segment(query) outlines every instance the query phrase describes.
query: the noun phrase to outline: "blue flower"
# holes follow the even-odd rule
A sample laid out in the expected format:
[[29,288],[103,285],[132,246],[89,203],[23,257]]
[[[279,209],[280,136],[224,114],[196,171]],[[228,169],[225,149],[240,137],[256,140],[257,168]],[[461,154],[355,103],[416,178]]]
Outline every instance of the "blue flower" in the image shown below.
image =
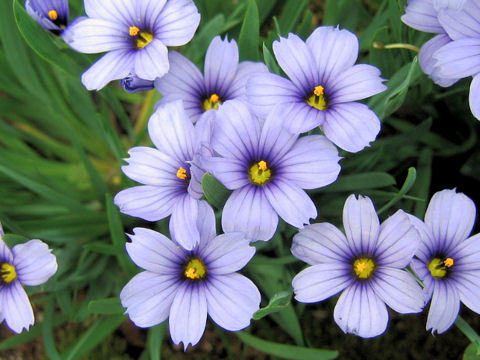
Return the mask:
[[276,229],[279,216],[288,223],[299,228],[308,223],[310,218],[317,218],[317,211],[315,205],[303,189],[313,189],[328,185],[336,180],[340,171],[338,152],[334,145],[323,136],[313,135],[300,138],[282,128],[283,115],[278,108],[271,112],[266,120],[262,123],[250,112],[245,104],[237,99],[226,103],[217,111],[216,120],[211,142],[212,149],[222,157],[202,158],[200,164],[205,170],[210,172],[229,189],[234,190],[225,204],[222,215],[222,227],[225,232],[238,231],[245,232],[250,239],[267,241],[272,237]]
[[164,96],[158,103],[162,104],[174,100],[183,100],[186,112],[193,121],[197,121],[203,113],[209,110],[216,110],[224,102],[235,99],[246,101],[246,83],[252,73],[268,71],[265,64],[247,61],[239,62],[238,46],[234,40],[221,40],[220,36],[216,36],[210,43],[205,56],[204,75],[202,75],[195,65],[189,60],[177,52],[173,51],[169,53],[170,71],[163,77],[156,80],[155,87]]
[[16,333],[20,333],[24,329],[28,330],[29,326],[34,325],[34,316],[31,304],[25,291],[21,285],[32,286],[36,286],[45,283],[57,270],[57,264],[56,259],[46,244],[39,240],[31,240],[23,244],[16,245],[10,250],[4,242],[2,238],[4,234],[0,223],[0,322],[4,320],[9,328]]
[[150,80],[145,80],[138,77],[134,75],[131,75],[119,81],[123,89],[127,92],[133,93],[142,91],[146,91],[154,89],[154,82]]
[[101,89],[109,82],[116,79],[121,79],[131,75],[135,75],[142,79],[151,80],[162,76],[168,72],[169,67],[167,46],[178,46],[186,44],[192,38],[200,20],[200,16],[195,5],[192,0],[126,0],[122,1],[110,0],[85,0],[85,8],[88,18],[80,18],[73,22],[62,34],[63,39],[74,49],[80,52],[91,53],[108,52],[87,70],[82,76],[82,81],[89,90]]
[[[216,237],[215,216],[211,208],[203,200],[199,205],[197,224],[200,235],[200,242],[191,251],[183,248],[159,233],[148,229],[138,228],[134,229],[134,235],[130,235],[132,242],[126,245],[128,254],[137,265],[145,270],[130,280],[120,294],[122,305],[127,308],[126,312],[134,323],[140,327],[150,327],[158,324],[169,318],[170,335],[175,344],[183,343],[185,350],[189,344],[196,345],[200,339],[205,329],[207,313],[216,324],[229,331],[237,331],[249,326],[253,313],[259,309],[260,293],[254,284],[247,278],[237,272],[245,266],[255,253],[255,248],[249,246],[249,242],[242,233],[227,233]],[[180,243],[186,243],[185,239]]]
[[410,221],[408,215],[400,210],[380,224],[372,202],[367,196],[357,199],[351,194],[346,201],[343,212],[343,221],[345,235],[333,225],[328,223],[318,223],[307,226],[293,237],[292,251],[293,255],[311,265],[293,278],[293,286],[296,300],[305,303],[312,303],[324,300],[341,292],[334,311],[334,320],[345,333],[350,333],[366,338],[378,336],[386,330],[388,319],[387,305],[399,313],[419,313],[425,304],[421,288],[412,276],[402,269],[408,266],[417,248],[419,235]]
[[129,150],[128,165],[122,167],[123,172],[130,178],[143,184],[120,192],[115,196],[114,201],[123,213],[150,221],[156,221],[171,215],[170,224],[171,237],[187,249],[191,249],[199,242],[199,235],[196,225],[199,203],[203,193],[201,182],[204,171],[193,163],[196,157],[208,151],[208,145],[210,141],[210,119],[206,118],[194,126],[186,114],[181,101],[175,101],[158,108],[148,122],[148,131],[151,139],[157,149],[146,147],[135,147]]
[[63,31],[67,25],[69,16],[68,0],[25,0],[25,7],[28,13],[45,29],[57,35]]
[[462,302],[473,311],[480,314],[480,234],[469,236],[475,223],[476,211],[475,204],[465,195],[454,190],[445,190],[435,193],[427,208],[424,222],[411,215],[411,220],[421,235],[421,240],[418,250],[415,254],[416,258],[412,262],[412,268],[425,285],[424,296],[427,302],[431,299],[426,328],[434,332],[443,333],[451,327],[457,318],[460,308],[460,302]]
[[294,34],[273,43],[273,50],[280,66],[291,80],[272,74],[254,74],[247,83],[247,101],[259,118],[265,118],[277,104],[285,104],[284,114],[289,120],[285,125],[290,132],[297,133],[306,132],[320,125],[327,138],[343,149],[352,152],[358,152],[375,139],[380,130],[380,121],[374,112],[367,106],[356,101],[376,94],[386,89],[377,67],[365,64],[354,65],[358,56],[358,39],[352,32],[332,27],[319,27],[304,41]]

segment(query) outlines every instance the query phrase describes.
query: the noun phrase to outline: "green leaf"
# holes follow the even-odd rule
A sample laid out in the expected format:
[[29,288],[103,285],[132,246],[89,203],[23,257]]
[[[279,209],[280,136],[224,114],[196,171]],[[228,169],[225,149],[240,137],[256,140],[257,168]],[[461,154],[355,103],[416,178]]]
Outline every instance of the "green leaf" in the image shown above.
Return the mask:
[[472,327],[460,316],[458,316],[455,322],[456,327],[461,330],[464,335],[472,342],[472,345],[474,345],[476,349],[476,354],[479,355],[480,353],[480,337]]
[[476,346],[474,343],[470,343],[468,347],[465,350],[463,355],[462,360],[480,360],[480,351],[479,353]]
[[281,291],[283,292],[276,293],[270,300],[267,306],[260,309],[253,314],[253,319],[258,320],[268,315],[282,310],[287,307],[290,303],[291,298],[292,294],[290,291]]
[[95,323],[82,335],[78,341],[61,354],[62,359],[69,360],[79,359],[97,346],[118,327],[125,319],[124,315],[119,315],[106,318]]
[[161,360],[161,350],[162,342],[165,336],[166,332],[166,321],[160,324],[153,327],[148,330],[147,342],[147,346],[148,352],[150,356],[150,360]]
[[55,44],[53,40],[53,35],[41,28],[41,26],[30,16],[19,2],[18,0],[14,0],[14,13],[18,28],[28,44],[38,55],[50,63],[60,68],[66,75],[78,78],[85,69],[73,60],[78,55],[66,47],[65,49],[59,49]]
[[248,0],[248,4],[243,23],[240,31],[238,43],[240,59],[240,61],[247,60],[258,61],[259,57],[259,18],[258,9],[255,0]]
[[42,335],[44,343],[46,353],[49,359],[56,360],[60,360],[60,356],[55,345],[54,337],[53,333],[54,327],[53,321],[54,307],[55,303],[52,297],[49,297],[44,312],[44,320],[42,324]]
[[310,0],[288,0],[284,7],[281,15],[278,22],[280,30],[279,34],[286,36],[290,32],[294,31],[294,27],[299,21],[301,17],[303,12],[308,5]]
[[[348,192],[361,191],[367,189],[374,189],[391,186],[396,184],[395,179],[390,174],[381,172],[369,172],[365,173],[340,176],[337,181],[328,187],[319,189],[318,192]],[[315,191],[311,192],[314,193]]]
[[120,315],[126,311],[121,304],[119,297],[113,298],[108,298],[97,300],[90,301],[88,305],[88,312],[91,314],[116,315]]
[[280,69],[276,62],[274,57],[273,55],[264,43],[263,44],[262,46],[263,52],[264,61],[268,68],[270,72],[277,74],[280,74]]
[[209,203],[218,209],[223,209],[224,205],[231,193],[231,191],[225,188],[222,183],[221,183],[209,173],[206,173],[202,179],[202,186],[204,193],[205,197]]
[[115,255],[115,256],[124,254],[122,253],[124,252],[117,247],[111,244],[107,244],[103,242],[95,242],[84,245],[83,247],[88,250],[102,254],[111,255]]
[[329,350],[311,348],[282,344],[264,340],[244,332],[236,332],[235,334],[246,344],[259,350],[265,353],[280,357],[285,359],[304,360],[323,360],[334,359],[338,356],[338,352]]
[[399,191],[396,196],[395,196],[385,205],[380,209],[376,213],[380,214],[387,210],[396,203],[403,198],[404,195],[411,189],[414,184],[416,180],[416,168],[412,167],[408,169],[408,173],[404,183]]

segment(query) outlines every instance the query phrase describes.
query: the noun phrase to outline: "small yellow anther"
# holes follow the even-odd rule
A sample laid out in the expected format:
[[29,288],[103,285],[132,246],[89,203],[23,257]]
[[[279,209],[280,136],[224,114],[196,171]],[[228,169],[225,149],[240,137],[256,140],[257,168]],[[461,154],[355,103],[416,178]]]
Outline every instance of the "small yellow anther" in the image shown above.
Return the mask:
[[448,267],[448,268],[453,266],[454,264],[454,259],[450,258],[446,258],[443,263],[444,263],[445,266]]
[[184,274],[186,278],[193,279],[191,280],[197,279],[201,279],[206,276],[206,268],[202,261],[201,260],[197,258],[192,258],[188,263],[185,268]]
[[176,176],[181,179],[183,180],[187,179],[187,172],[185,168],[181,167],[177,170]]
[[361,273],[367,268],[367,264],[364,262],[359,262],[361,263],[357,263],[355,269],[357,272]]
[[258,163],[258,169],[262,171],[268,170],[267,169],[268,167],[266,161],[262,160],[259,162]]
[[209,99],[210,102],[214,104],[219,102],[220,98],[217,94],[215,94],[215,93],[211,95]]
[[51,20],[57,20],[58,18],[58,14],[56,10],[50,10],[49,12],[48,10],[48,15]]
[[196,270],[194,268],[190,268],[185,271],[185,276],[191,279],[194,279],[200,277],[198,276],[200,275],[196,274]]
[[2,263],[0,267],[0,273],[1,279],[4,283],[8,284],[14,281],[17,277],[16,271],[14,266],[8,263]]
[[129,29],[129,35],[131,36],[135,36],[139,34],[140,30],[138,27],[134,26],[130,26]]
[[314,88],[314,95],[319,96],[324,95],[324,87],[320,85],[319,85]]

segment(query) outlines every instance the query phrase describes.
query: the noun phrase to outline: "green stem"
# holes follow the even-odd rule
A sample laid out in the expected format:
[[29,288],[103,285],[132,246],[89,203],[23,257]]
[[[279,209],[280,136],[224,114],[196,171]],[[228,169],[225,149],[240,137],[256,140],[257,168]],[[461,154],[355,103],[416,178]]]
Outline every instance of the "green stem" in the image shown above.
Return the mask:
[[456,321],[455,324],[470,341],[476,346],[477,350],[477,355],[480,355],[480,337],[470,325],[460,316],[458,316]]

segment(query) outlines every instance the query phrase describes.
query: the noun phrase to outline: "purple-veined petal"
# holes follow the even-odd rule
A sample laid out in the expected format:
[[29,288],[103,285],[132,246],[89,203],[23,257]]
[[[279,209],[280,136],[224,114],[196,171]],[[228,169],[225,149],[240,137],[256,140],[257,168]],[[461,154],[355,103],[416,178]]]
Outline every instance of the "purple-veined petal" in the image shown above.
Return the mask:
[[307,94],[314,91],[315,86],[320,85],[319,80],[319,75],[317,69],[315,68],[314,55],[311,50],[303,40],[295,34],[289,33],[287,38],[280,37],[280,41],[274,41],[272,46],[278,63],[298,89],[302,89]]
[[464,38],[458,40],[452,41],[445,45],[435,52],[434,57],[437,61],[436,65],[438,69],[438,75],[445,78],[456,79],[475,75],[480,72],[480,38]]
[[146,186],[137,186],[120,191],[114,198],[114,202],[119,208],[121,212],[128,215],[142,218],[148,221],[157,221],[166,217],[171,214],[175,204],[182,195],[179,191],[177,187],[163,187],[144,185]]
[[469,308],[477,313],[480,313],[480,270],[474,271],[465,271],[459,272],[455,274],[455,286],[459,293],[460,300]]
[[286,153],[288,153],[296,141],[298,136],[289,132],[283,128],[281,121],[283,116],[282,107],[275,107],[269,114],[262,127],[259,142],[257,155],[259,159],[263,159],[269,161],[271,166],[277,166]]
[[244,61],[240,63],[239,62],[235,76],[228,91],[228,99],[235,99],[240,98],[246,101],[246,85],[251,76],[256,76],[261,73],[268,73],[268,69],[265,64],[258,62]]
[[320,82],[314,85],[322,85],[327,88],[331,81],[341,72],[354,65],[358,57],[359,45],[358,39],[355,34],[345,29],[340,29],[337,27],[323,26],[317,28],[308,38],[306,42],[308,47],[311,50],[312,58],[307,60],[315,63],[318,74],[318,81]]
[[480,4],[475,1],[469,1],[464,5],[463,10],[459,11],[454,8],[448,8],[440,9],[437,19],[451,39],[455,40],[463,38],[476,38],[480,37],[480,22],[478,18],[480,15]]
[[199,201],[188,194],[185,194],[184,196],[178,199],[173,209],[169,224],[169,228],[172,239],[186,249],[191,250],[197,245],[200,240],[200,235],[198,227],[197,229],[198,207]]
[[126,312],[137,327],[149,327],[154,326],[164,321],[168,318],[173,300],[180,285],[178,278],[178,274],[170,275],[160,274],[144,271],[135,276],[125,285],[120,294],[120,299],[123,307],[127,308]]
[[409,219],[410,221],[417,231],[420,237],[419,238],[418,247],[415,255],[425,263],[429,261],[434,253],[438,250],[430,230],[425,224],[425,223],[413,215],[409,215]]
[[286,155],[282,159],[278,166],[277,175],[292,182],[304,189],[313,189],[325,186],[334,182],[337,178],[341,168],[338,162],[340,159],[336,148],[326,137],[319,135],[310,135],[298,139],[294,145]]
[[197,8],[192,0],[178,0],[176,1],[167,1],[156,21],[155,30],[155,36],[167,46],[179,46],[184,45],[191,40],[200,22],[200,15]]
[[375,95],[387,89],[387,86],[383,84],[384,79],[380,77],[381,74],[379,69],[373,66],[365,64],[357,64],[347,69],[336,76],[330,83],[326,91],[329,95],[329,101],[330,105],[337,103],[349,102],[367,98],[368,97]]
[[292,282],[296,300],[303,303],[310,303],[322,301],[340,292],[353,284],[353,279],[351,273],[351,267],[347,264],[343,262],[337,262],[335,263],[324,263],[311,266],[303,270],[295,276]]
[[459,272],[469,272],[473,271],[480,270],[480,234],[475,234],[477,235],[472,236],[464,241],[459,243],[447,256],[453,256],[455,263],[455,273],[458,269]]
[[438,13],[436,9],[434,8],[433,1],[429,0],[409,0],[406,8],[406,12],[401,18],[402,21],[409,26],[420,31],[435,33],[443,33],[445,32],[443,28],[440,24],[437,18]]
[[239,60],[239,56],[237,43],[233,40],[228,41],[228,39],[222,40],[220,36],[216,36],[211,42],[207,50],[205,57],[205,63],[204,70],[205,82],[207,93],[216,93],[221,96],[229,91],[236,74]]
[[182,101],[178,100],[164,105],[158,108],[150,118],[148,124],[148,131],[151,139],[154,144],[159,150],[177,158],[180,162],[193,160],[194,153],[195,135],[194,127],[192,123],[188,118],[183,107]]
[[294,103],[290,103],[282,104],[278,106],[282,114],[284,128],[289,132],[293,134],[299,134],[310,131],[318,126],[322,126],[325,120],[326,112],[327,111],[319,110],[307,104],[303,99]]
[[204,200],[198,201],[198,206],[197,227],[199,232],[200,238],[200,243],[199,247],[203,248],[204,244],[208,244],[210,240],[216,236],[216,221],[214,212],[211,206]]
[[[50,1],[40,0],[25,0],[25,8],[29,15],[33,17],[44,29],[51,31],[62,31],[62,28],[56,24],[66,25],[68,21],[69,15],[68,0],[54,0]],[[58,16],[54,23],[48,15],[48,11],[55,10]]]
[[118,80],[126,77],[132,72],[133,66],[133,59],[134,53],[129,50],[120,49],[108,52],[87,69],[82,75],[82,82],[88,90],[100,90],[112,80]]
[[136,0],[134,1],[136,8],[136,15],[138,19],[142,19],[145,28],[153,30],[157,23],[157,19],[159,15],[163,10],[168,0]]
[[248,185],[236,190],[232,193],[225,204],[222,215],[222,228],[225,233],[238,231],[246,233],[247,238],[253,241],[261,240],[266,241],[270,240],[273,236],[277,227],[278,222],[278,218],[277,214],[270,204],[265,195],[263,189],[252,185]]
[[120,49],[132,49],[132,44],[128,34],[128,29],[117,22],[95,18],[83,18],[74,22],[63,31],[62,37],[68,45],[78,52],[86,53],[90,54]]
[[466,239],[471,232],[475,221],[476,213],[475,205],[472,200],[462,193],[458,193],[454,190],[444,190],[434,194],[428,206],[425,216],[425,223],[430,230],[436,243],[437,251],[443,251],[448,253],[451,249],[455,248],[457,244]]
[[207,303],[205,289],[203,284],[198,284],[184,283],[178,290],[175,296],[170,310],[169,327],[171,337],[173,342],[177,345],[182,342],[185,350],[190,343],[193,346],[197,344],[202,336],[205,328],[207,315]]
[[371,282],[371,286],[376,295],[380,297],[387,305],[397,312],[404,314],[421,312],[425,303],[423,298],[422,289],[415,279],[410,274],[403,270],[382,266],[377,269]]
[[174,275],[178,273],[186,258],[185,252],[169,239],[162,234],[152,230],[144,228],[133,228],[134,235],[128,235],[132,242],[126,244],[126,250],[133,262],[138,266],[153,273],[165,275]]
[[477,76],[474,76],[470,86],[469,100],[469,104],[471,111],[475,118],[476,118],[480,120],[480,75],[475,75]]
[[370,198],[359,195],[358,199],[352,194],[346,200],[343,211],[343,222],[347,239],[350,247],[353,251],[355,255],[373,255],[376,248],[380,229],[379,220],[372,202]]
[[47,244],[39,240],[35,239],[22,244],[15,245],[12,250],[14,260],[13,263],[19,280],[21,284],[29,286],[36,286],[45,283],[48,279],[54,275],[57,270],[57,263],[55,255],[52,254]]
[[352,252],[345,236],[340,230],[330,223],[316,223],[307,226],[299,231],[293,238],[291,251],[294,256],[311,265],[326,263],[332,264],[349,261],[353,256]]
[[391,216],[381,224],[375,253],[375,257],[379,264],[390,267],[399,268],[404,268],[408,266],[418,248],[419,242],[419,233],[411,223],[407,214],[399,209],[395,214]]
[[164,96],[160,101],[161,105],[174,100],[183,100],[185,110],[193,122],[197,120],[202,112],[201,103],[202,99],[200,98],[206,91],[202,75],[196,66],[192,62],[182,55],[175,51],[170,51],[168,56],[170,67],[169,72],[162,77],[155,80],[155,88]]
[[334,310],[334,319],[338,326],[346,333],[351,333],[364,338],[371,338],[380,335],[385,332],[388,321],[388,314],[385,303],[377,296],[368,284],[356,283],[346,289],[340,296]]
[[433,0],[434,8],[438,10],[445,9],[449,9],[460,10],[464,7],[467,0]]
[[429,302],[431,298],[433,293],[434,283],[436,280],[432,277],[430,272],[428,269],[426,264],[419,260],[414,258],[410,265],[412,269],[422,282],[425,288],[423,290],[422,295],[425,304]]
[[28,330],[30,326],[34,324],[34,316],[31,304],[25,291],[19,281],[15,281],[7,286],[0,287],[0,302],[3,315],[5,317],[5,321],[8,327],[13,331],[18,334],[24,329]]
[[237,331],[249,326],[253,313],[259,309],[260,301],[260,294],[256,286],[249,279],[242,275],[234,273],[234,274],[215,276],[205,285],[208,310],[208,314],[216,324],[225,329],[231,331]]
[[310,219],[315,219],[317,216],[317,211],[313,202],[307,194],[296,184],[277,178],[263,188],[268,200],[275,211],[284,221],[298,228],[303,228],[304,224],[309,224]]
[[135,15],[136,17],[135,1],[129,0],[85,0],[84,3],[86,14],[92,18],[98,18],[112,21],[117,23],[120,22],[125,26],[128,31],[128,26],[136,26]]
[[152,90],[154,87],[154,82],[150,80],[146,80],[142,79],[135,75],[130,75],[120,80],[120,84],[124,91],[131,93],[133,93]]
[[228,232],[228,233],[217,236],[212,239],[202,246],[199,252],[200,257],[204,260],[207,265],[207,271],[212,274],[217,275],[229,274],[240,270],[248,263],[255,253],[255,248],[249,245],[249,239],[245,238],[245,233],[239,232]]
[[231,159],[215,157],[201,158],[201,165],[226,187],[231,190],[234,190],[247,185],[250,183],[248,176],[248,167],[245,162],[237,159]]
[[322,127],[324,132],[328,139],[344,150],[351,152],[357,152],[363,149],[376,139],[381,127],[380,121],[376,114],[365,104],[354,102],[342,103],[336,104],[327,110],[325,117],[325,121]]
[[305,95],[303,90],[298,88],[290,81],[278,75],[269,73],[258,73],[248,79],[246,87],[248,104],[256,115],[261,118],[266,118],[272,109],[279,104],[297,103],[301,102],[307,106],[304,100]]
[[131,179],[146,185],[173,186],[177,186],[180,188],[184,185],[184,181],[176,176],[177,171],[182,164],[176,159],[155,149],[146,147],[133,147],[128,152],[130,156],[126,161],[128,162],[128,166],[122,166],[122,171]]
[[460,298],[456,288],[452,282],[439,280],[434,282],[434,287],[432,299],[427,319],[426,329],[427,331],[432,330],[432,333],[442,333],[448,330],[454,323],[459,313],[460,307]]
[[445,45],[452,41],[447,34],[439,34],[428,41],[423,45],[420,51],[419,56],[419,62],[423,72],[427,74],[435,83],[443,87],[447,87],[452,85],[460,79],[443,78],[437,74],[439,74],[439,69],[436,65],[437,61],[434,57],[435,52]]
[[2,229],[0,229],[1,230],[0,239],[0,261],[5,262],[7,262],[11,264],[13,263],[13,255],[11,251],[3,240],[2,238],[4,234]]
[[259,120],[251,113],[246,105],[240,101],[236,100],[232,100],[225,103],[217,110],[215,126],[212,138],[212,145],[214,150],[224,157],[228,158],[232,158],[244,161],[251,161],[255,157],[261,130]]
[[167,48],[161,41],[154,39],[153,41],[142,49],[135,51],[135,74],[140,78],[154,81],[157,77],[161,77],[167,73],[169,69],[168,52]]

